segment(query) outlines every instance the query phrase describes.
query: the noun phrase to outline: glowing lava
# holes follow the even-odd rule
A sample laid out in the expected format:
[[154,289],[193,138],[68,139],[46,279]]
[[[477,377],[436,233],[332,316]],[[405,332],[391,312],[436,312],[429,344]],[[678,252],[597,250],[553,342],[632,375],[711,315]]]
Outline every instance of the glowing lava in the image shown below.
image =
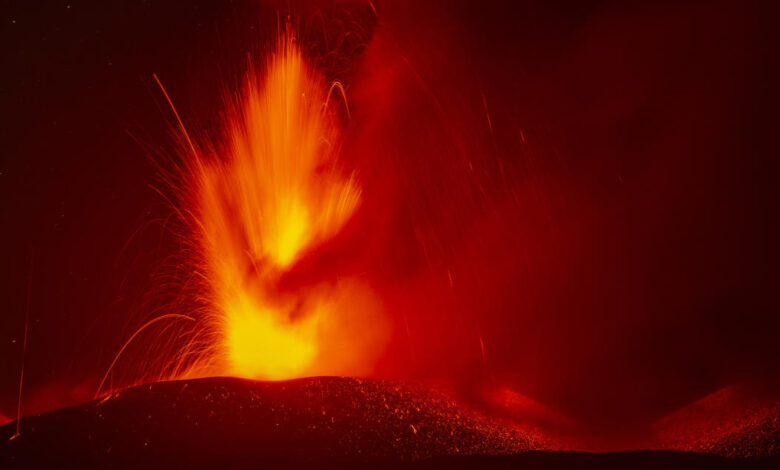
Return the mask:
[[219,374],[261,379],[282,379],[315,374],[359,374],[368,372],[384,344],[387,329],[379,300],[365,281],[346,277],[323,279],[303,289],[287,290],[278,288],[278,281],[301,257],[339,232],[360,206],[361,192],[356,175],[341,170],[337,161],[341,129],[336,112],[328,107],[328,87],[323,77],[308,65],[291,35],[286,37],[268,61],[262,79],[251,69],[242,93],[231,100],[223,132],[226,140],[214,158],[195,157],[191,178],[193,228],[211,312],[207,322],[218,345],[209,349],[218,370],[194,375]]

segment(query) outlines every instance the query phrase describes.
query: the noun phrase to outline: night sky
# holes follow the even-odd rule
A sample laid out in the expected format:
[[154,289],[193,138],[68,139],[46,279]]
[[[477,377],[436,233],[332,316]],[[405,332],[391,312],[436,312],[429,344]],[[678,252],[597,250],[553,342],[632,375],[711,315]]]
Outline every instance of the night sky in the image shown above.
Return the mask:
[[[372,8],[366,2],[67,2],[6,1],[0,9],[0,213],[3,238],[0,331],[0,414],[15,416],[28,290],[30,299],[23,407],[30,413],[88,400],[115,353],[133,331],[176,294],[160,288],[162,274],[179,249],[167,223],[172,208],[152,187],[161,187],[154,163],[175,152],[171,114],[151,75],[159,76],[194,135],[211,135],[220,116],[223,93],[243,71],[248,54],[262,55],[276,33],[278,19],[291,15],[309,55],[329,80],[343,80],[352,114],[344,158],[362,175],[371,213],[360,216],[354,227],[359,254],[327,266],[336,272],[360,268],[383,297],[397,331],[374,374],[453,386],[467,394],[488,387],[510,387],[600,430],[617,424],[637,427],[724,386],[745,381],[766,388],[778,380],[778,270],[779,262],[776,31],[777,6],[771,2],[658,5],[653,2],[399,2],[375,1]],[[144,373],[132,354],[154,354],[153,341],[129,350],[123,378]]]

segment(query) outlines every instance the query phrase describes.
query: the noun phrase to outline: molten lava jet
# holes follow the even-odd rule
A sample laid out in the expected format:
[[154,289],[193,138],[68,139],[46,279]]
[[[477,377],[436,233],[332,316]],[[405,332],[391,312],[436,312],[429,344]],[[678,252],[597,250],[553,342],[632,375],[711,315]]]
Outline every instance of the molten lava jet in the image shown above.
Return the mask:
[[313,375],[366,374],[383,348],[387,329],[380,301],[369,284],[357,278],[328,279],[298,289],[280,287],[280,279],[306,253],[336,235],[359,209],[361,198],[360,176],[339,165],[342,126],[338,109],[348,110],[333,98],[340,84],[327,85],[324,78],[307,63],[293,36],[288,34],[279,44],[260,74],[251,66],[241,93],[230,97],[223,132],[225,142],[200,151],[189,141],[189,150],[193,160],[182,191],[199,270],[208,305],[203,326],[210,341],[186,376],[221,375],[274,380]]

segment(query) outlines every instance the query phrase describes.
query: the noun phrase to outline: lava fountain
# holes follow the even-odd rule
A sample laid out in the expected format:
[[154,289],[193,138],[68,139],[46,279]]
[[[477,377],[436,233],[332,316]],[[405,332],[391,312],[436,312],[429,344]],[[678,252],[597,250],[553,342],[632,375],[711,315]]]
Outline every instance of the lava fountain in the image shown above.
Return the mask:
[[284,287],[279,281],[303,257],[338,234],[360,208],[361,188],[357,172],[344,169],[338,160],[346,106],[335,106],[334,90],[342,90],[337,82],[331,85],[307,61],[291,33],[284,36],[259,72],[251,65],[241,92],[228,97],[221,144],[196,148],[182,127],[189,162],[180,190],[198,272],[207,306],[201,325],[209,339],[195,364],[183,376],[228,375],[255,379],[278,380],[310,375],[367,374],[385,345],[388,329],[380,298],[365,280],[348,276],[319,279],[295,288]]

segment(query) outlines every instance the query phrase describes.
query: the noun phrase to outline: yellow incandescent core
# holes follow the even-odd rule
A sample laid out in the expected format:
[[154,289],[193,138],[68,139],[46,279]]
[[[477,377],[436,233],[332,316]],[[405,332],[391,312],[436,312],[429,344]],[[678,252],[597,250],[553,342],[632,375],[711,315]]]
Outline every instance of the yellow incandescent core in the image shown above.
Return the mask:
[[227,374],[258,379],[284,379],[328,370],[323,332],[334,331],[332,326],[344,309],[331,300],[339,296],[338,287],[293,293],[279,293],[274,284],[309,249],[333,237],[354,214],[362,194],[355,178],[341,174],[335,161],[340,130],[336,118],[326,109],[327,87],[323,79],[310,68],[292,39],[286,39],[267,63],[262,83],[253,72],[249,74],[243,93],[235,98],[226,126],[228,141],[226,154],[212,162],[200,162],[195,172],[198,190],[197,223],[215,325],[221,338],[220,354]]

